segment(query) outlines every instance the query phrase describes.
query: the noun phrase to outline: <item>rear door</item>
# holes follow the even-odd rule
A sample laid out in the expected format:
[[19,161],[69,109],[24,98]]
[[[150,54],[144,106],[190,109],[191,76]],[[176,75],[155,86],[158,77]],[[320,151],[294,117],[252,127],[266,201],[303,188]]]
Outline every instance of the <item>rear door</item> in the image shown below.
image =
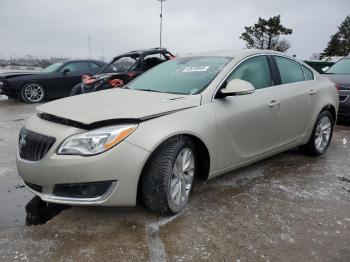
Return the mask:
[[278,88],[274,86],[273,75],[271,72],[269,61],[265,55],[260,55],[249,58],[240,64],[229,76],[226,81],[228,82],[233,79],[241,79],[250,82],[256,89],[255,93],[244,95],[227,97],[223,99],[215,99],[213,103],[217,122],[217,141],[218,159],[217,159],[219,170],[242,163],[274,150],[279,147],[280,143],[281,127],[280,100],[281,93]]
[[312,117],[312,106],[313,96],[316,95],[316,89],[313,88],[314,83],[312,74],[312,79],[305,81],[305,74],[303,70],[302,65],[298,62],[289,58],[281,56],[272,56],[275,62],[276,67],[280,77],[281,84],[277,86],[282,92],[280,109],[282,122],[281,139],[281,145],[285,145],[296,141],[304,135]]

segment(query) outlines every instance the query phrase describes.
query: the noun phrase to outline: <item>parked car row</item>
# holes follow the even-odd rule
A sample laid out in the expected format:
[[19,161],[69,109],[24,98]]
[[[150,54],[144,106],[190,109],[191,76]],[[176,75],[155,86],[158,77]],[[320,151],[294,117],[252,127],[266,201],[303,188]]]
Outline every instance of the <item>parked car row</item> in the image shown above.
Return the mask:
[[108,64],[104,62],[95,60],[72,60],[59,62],[55,63],[40,71],[35,73],[21,72],[13,72],[0,75],[0,94],[4,94],[11,98],[18,98],[27,103],[38,103],[50,99],[60,98],[79,94],[102,90],[109,88],[122,86],[146,71],[155,66],[174,57],[170,52],[165,49],[157,48],[133,51],[116,57]]
[[106,65],[104,62],[95,60],[69,60],[67,61],[57,62],[38,72],[17,72],[11,73],[11,72],[0,75],[0,94],[4,94],[11,98],[18,98],[27,103],[37,103],[42,102],[47,99],[51,99],[65,97],[70,95],[72,87],[81,81],[81,76],[84,74],[95,74],[100,71],[102,67]]
[[[149,70],[141,70],[136,72],[148,71],[122,87],[61,99],[38,106],[38,113],[29,119],[20,131],[17,158],[17,169],[26,187],[46,202],[74,205],[133,206],[139,198],[150,210],[164,214],[178,213],[186,207],[196,178],[206,180],[286,150],[297,147],[302,151],[313,156],[319,156],[325,153],[331,140],[339,106],[339,94],[335,84],[304,63],[282,53],[262,50],[243,50],[194,54],[174,59],[165,55],[163,60],[170,60]],[[111,83],[121,69],[123,85],[130,80],[125,75],[134,72],[135,61],[124,68],[116,61],[104,68],[113,70],[107,83]],[[87,78],[81,90],[98,87],[86,87],[88,81],[97,86],[103,75]],[[152,66],[161,62],[157,58]]]

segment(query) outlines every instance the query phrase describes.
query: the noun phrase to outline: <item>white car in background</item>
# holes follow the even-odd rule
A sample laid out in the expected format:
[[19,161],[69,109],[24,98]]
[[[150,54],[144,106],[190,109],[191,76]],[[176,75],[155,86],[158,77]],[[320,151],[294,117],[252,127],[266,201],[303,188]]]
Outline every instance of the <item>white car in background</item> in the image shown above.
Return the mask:
[[30,118],[20,132],[17,159],[18,171],[27,188],[47,202],[75,205],[134,206],[138,195],[149,209],[161,213],[177,213],[184,209],[188,201],[195,177],[205,180],[241,167],[286,150],[297,147],[314,156],[323,155],[329,146],[338,109],[338,93],[333,83],[320,75],[308,66],[282,53],[252,50],[203,53],[179,58],[164,63],[148,71],[122,89],[113,89],[54,101],[38,107],[39,113]]

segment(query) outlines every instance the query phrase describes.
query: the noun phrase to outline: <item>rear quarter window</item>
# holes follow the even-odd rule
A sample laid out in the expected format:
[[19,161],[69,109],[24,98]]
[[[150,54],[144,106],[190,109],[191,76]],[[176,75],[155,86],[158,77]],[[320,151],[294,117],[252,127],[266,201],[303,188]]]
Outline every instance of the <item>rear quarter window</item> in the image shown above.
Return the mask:
[[275,55],[275,59],[280,73],[281,79],[282,84],[286,84],[304,81],[304,76],[300,63],[297,62],[293,60],[287,58],[276,56]]
[[314,75],[312,71],[305,66],[303,64],[302,66],[305,78],[306,81],[310,80],[314,80]]

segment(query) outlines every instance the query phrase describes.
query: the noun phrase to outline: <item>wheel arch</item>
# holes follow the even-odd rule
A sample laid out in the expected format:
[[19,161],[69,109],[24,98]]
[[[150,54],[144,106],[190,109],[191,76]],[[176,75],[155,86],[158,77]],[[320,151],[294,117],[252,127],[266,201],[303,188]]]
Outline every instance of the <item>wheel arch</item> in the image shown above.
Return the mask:
[[324,111],[329,111],[333,117],[334,123],[335,125],[337,117],[336,108],[332,103],[328,103],[318,108],[322,108],[318,110],[320,111],[315,111],[315,114],[311,120],[308,129],[307,134],[303,140],[303,143],[307,143],[311,136],[317,120],[318,116]]
[[20,88],[23,88],[26,84],[31,83],[37,83],[41,85],[45,90],[46,92],[46,88],[45,85],[42,81],[38,80],[26,80],[28,81],[24,81],[20,86]]
[[328,104],[322,108],[320,112],[320,113],[324,111],[329,111],[331,114],[333,118],[334,122],[335,125],[337,119],[337,115],[335,107],[331,104]]
[[140,200],[141,190],[142,190],[141,179],[145,172],[147,166],[152,157],[161,146],[174,140],[180,140],[186,137],[190,139],[194,144],[197,152],[197,162],[199,158],[201,165],[198,165],[198,174],[197,178],[203,181],[205,181],[208,179],[210,170],[210,154],[208,149],[205,143],[198,137],[192,134],[184,133],[180,133],[166,138],[158,144],[149,156],[145,162],[138,180],[137,193],[137,199]]

